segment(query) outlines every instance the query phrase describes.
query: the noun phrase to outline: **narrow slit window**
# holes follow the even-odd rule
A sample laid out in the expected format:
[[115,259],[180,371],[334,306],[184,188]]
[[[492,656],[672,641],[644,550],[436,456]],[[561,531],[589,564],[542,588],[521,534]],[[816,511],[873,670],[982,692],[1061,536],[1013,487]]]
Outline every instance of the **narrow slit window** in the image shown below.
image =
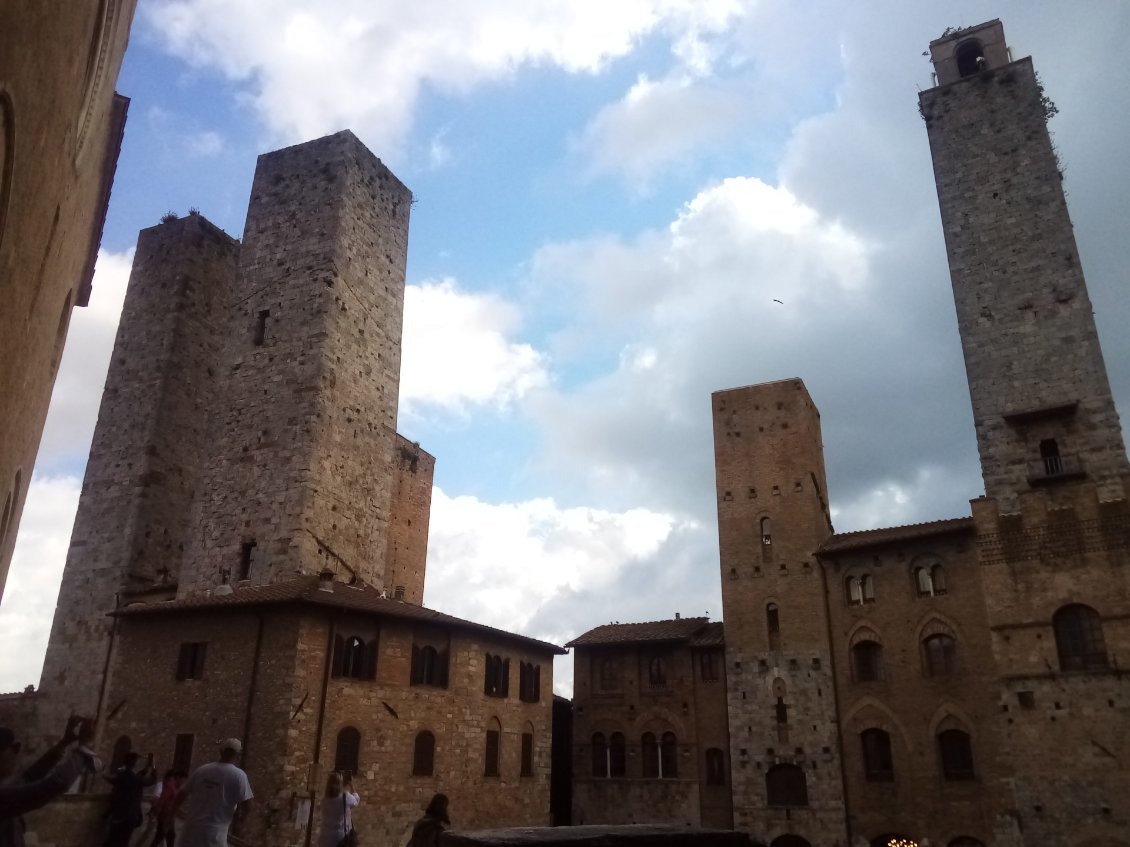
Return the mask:
[[255,346],[262,346],[265,341],[267,324],[270,314],[270,310],[263,310],[258,313],[255,329],[253,342]]
[[241,547],[239,577],[239,581],[249,580],[252,576],[254,560],[255,560],[256,541],[250,540],[242,543]]

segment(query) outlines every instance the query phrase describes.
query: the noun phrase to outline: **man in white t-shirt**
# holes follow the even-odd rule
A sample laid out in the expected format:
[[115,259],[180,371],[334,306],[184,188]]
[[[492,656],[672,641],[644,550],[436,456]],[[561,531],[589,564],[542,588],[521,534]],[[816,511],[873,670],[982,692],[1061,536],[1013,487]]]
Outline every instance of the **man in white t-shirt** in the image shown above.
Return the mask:
[[228,831],[233,820],[244,818],[249,812],[253,795],[246,773],[235,764],[242,751],[242,743],[237,739],[229,739],[220,743],[220,761],[205,764],[191,774],[177,799],[177,807],[183,806],[186,821],[178,841],[179,847],[226,847]]

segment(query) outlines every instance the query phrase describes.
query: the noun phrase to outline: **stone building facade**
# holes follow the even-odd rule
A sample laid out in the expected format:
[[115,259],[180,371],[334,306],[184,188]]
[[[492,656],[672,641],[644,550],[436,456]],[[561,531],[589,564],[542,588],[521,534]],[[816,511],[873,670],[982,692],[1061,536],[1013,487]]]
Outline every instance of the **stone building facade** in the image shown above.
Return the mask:
[[[101,749],[152,751],[160,765],[192,768],[214,757],[218,738],[236,736],[247,742],[245,764],[259,801],[241,833],[253,843],[298,846],[318,824],[320,792],[330,769],[349,769],[373,814],[357,816],[370,844],[398,846],[434,791],[448,793],[466,826],[548,824],[553,658],[562,648],[438,613],[422,606],[434,458],[396,431],[410,192],[349,131],[259,157],[242,244],[196,213],[141,232],[79,505],[34,713],[44,735],[75,713],[96,716]],[[78,844],[73,832],[59,832],[57,805],[35,820],[43,837]],[[96,797],[72,816],[76,827],[102,800]]]
[[6,3],[0,35],[0,287],[5,302],[0,312],[0,590],[2,594],[73,307],[88,304],[94,267],[124,128],[128,100],[114,91],[134,11],[135,0],[76,0],[64,4]]
[[566,645],[574,648],[573,770],[572,824],[596,824],[670,823],[728,829],[733,827],[727,764],[726,680],[721,625],[702,618],[680,618],[669,621],[605,625],[585,633]]
[[[712,397],[730,738],[729,772],[735,825],[775,847],[891,845],[1125,847],[1130,844],[1130,690],[1119,660],[1130,648],[1130,508],[1125,495],[1130,473],[1046,121],[1048,104],[1028,58],[1012,61],[999,20],[942,36],[929,46],[938,84],[919,95],[929,135],[985,485],[969,516],[916,525],[834,534],[828,514],[818,413],[799,379],[716,392]],[[597,707],[596,697],[578,687],[577,710]],[[627,812],[642,820],[661,811],[639,807]]]

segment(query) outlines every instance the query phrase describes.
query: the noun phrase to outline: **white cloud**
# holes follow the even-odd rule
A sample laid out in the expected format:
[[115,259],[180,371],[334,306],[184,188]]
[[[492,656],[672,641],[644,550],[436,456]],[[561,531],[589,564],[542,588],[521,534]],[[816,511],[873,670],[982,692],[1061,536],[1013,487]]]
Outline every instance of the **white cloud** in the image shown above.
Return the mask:
[[611,60],[628,54],[644,36],[663,31],[688,55],[701,53],[691,47],[705,34],[724,28],[747,5],[739,0],[624,0],[611,4],[597,0],[535,0],[517,5],[506,0],[485,0],[473,4],[452,0],[422,4],[344,0],[320,6],[315,15],[302,0],[168,0],[141,6],[140,13],[171,53],[199,66],[214,68],[251,88],[255,106],[266,125],[282,140],[303,140],[349,126],[385,157],[398,148],[411,124],[416,101],[424,85],[451,92],[463,92],[485,82],[505,78],[524,65],[549,65],[573,73],[598,71]]
[[645,190],[653,176],[666,166],[707,148],[729,142],[731,132],[748,121],[748,112],[742,107],[746,94],[739,88],[712,82],[701,82],[686,74],[678,73],[655,82],[642,74],[620,101],[606,106],[592,118],[573,145],[577,152],[586,157],[590,174],[614,176]]
[[428,154],[428,163],[430,169],[435,170],[443,167],[451,161],[452,153],[450,147],[444,142],[448,130],[444,129],[434,135],[429,145]]
[[464,414],[470,406],[484,406],[505,409],[532,390],[548,383],[545,356],[527,344],[514,341],[509,337],[520,327],[520,314],[515,306],[495,295],[461,291],[454,279],[445,279],[408,286],[406,290],[400,400],[402,413],[411,417],[427,406]]
[[224,137],[216,131],[208,130],[190,135],[186,140],[188,147],[193,154],[200,157],[213,157],[223,151],[225,144]]
[[76,471],[86,459],[92,439],[103,388],[111,357],[133,259],[133,248],[122,254],[99,250],[89,306],[74,310],[46,421],[36,465],[41,472]]
[[45,476],[37,474],[30,484],[0,612],[0,641],[5,647],[0,653],[0,691],[18,691],[30,684],[38,685],[82,481],[76,476]]

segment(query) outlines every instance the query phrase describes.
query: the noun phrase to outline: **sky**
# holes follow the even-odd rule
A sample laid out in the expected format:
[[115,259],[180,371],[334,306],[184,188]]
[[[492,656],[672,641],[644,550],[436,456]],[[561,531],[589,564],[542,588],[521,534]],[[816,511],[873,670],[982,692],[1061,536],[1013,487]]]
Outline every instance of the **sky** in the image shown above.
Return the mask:
[[[1030,55],[1059,114],[1050,122],[1115,398],[1124,421],[1130,419],[1130,304],[1125,277],[1130,264],[1130,176],[1124,139],[1130,136],[1130,4],[1095,0],[1071,3],[794,0],[420,0],[326,0],[315,7],[299,0],[140,0],[117,90],[133,98],[89,307],[75,311],[0,613],[0,691],[37,683],[137,231],[193,207],[234,236],[241,235],[256,154],[350,127],[414,192],[407,275],[399,430],[437,457],[425,599],[430,608],[561,644],[600,623],[721,614],[710,393],[738,386],[800,376],[821,412],[833,521],[838,532],[968,515],[968,501],[983,492],[925,128],[917,109],[917,92],[933,85],[926,47],[946,29],[1001,17],[1014,58]],[[571,693],[571,657],[555,663],[555,689]]]

